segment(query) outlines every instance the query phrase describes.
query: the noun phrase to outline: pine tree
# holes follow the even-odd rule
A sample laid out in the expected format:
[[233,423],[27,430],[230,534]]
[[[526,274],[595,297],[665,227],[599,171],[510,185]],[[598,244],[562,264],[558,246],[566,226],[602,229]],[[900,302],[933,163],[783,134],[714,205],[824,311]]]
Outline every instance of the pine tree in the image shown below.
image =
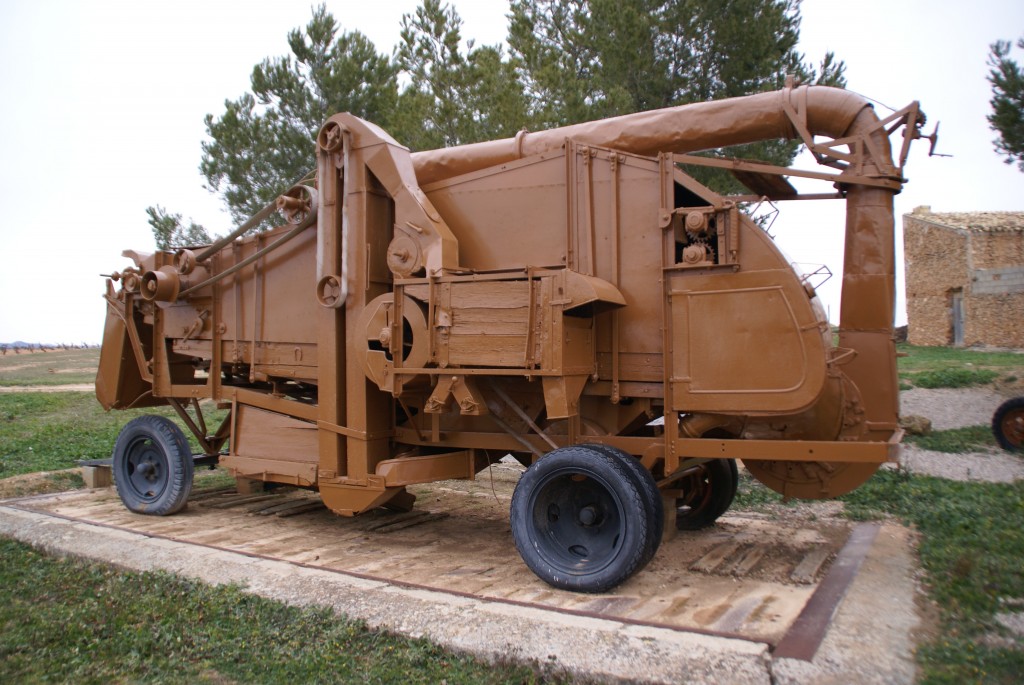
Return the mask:
[[149,217],[148,222],[152,229],[158,250],[173,250],[174,248],[207,244],[211,243],[211,237],[204,227],[197,224],[190,218],[187,225],[183,222],[182,215],[178,213],[172,214],[159,204],[154,207],[147,207],[146,212]]
[[343,32],[324,5],[317,7],[305,30],[294,29],[287,36],[292,55],[267,59],[254,68],[251,79],[252,91],[233,101],[225,101],[225,114],[205,117],[209,140],[203,144],[203,157],[200,168],[212,190],[221,192],[234,220],[239,223],[249,218],[313,167],[315,137],[325,120],[334,113],[347,111],[386,127],[397,103],[397,69],[388,57],[377,53],[371,41],[359,32]]
[[[347,111],[378,124],[409,149],[421,150],[512,136],[523,127],[538,129],[639,111],[778,89],[790,73],[805,82],[844,86],[844,64],[826,53],[817,72],[796,49],[800,25],[799,0],[516,0],[512,1],[507,52],[500,46],[481,46],[463,40],[462,21],[454,7],[439,0],[425,0],[415,11],[402,17],[399,45],[393,59],[378,53],[369,40],[358,32],[344,32],[322,4],[305,27],[288,33],[289,55],[265,60],[253,68],[251,91],[225,103],[224,114],[206,116],[207,134],[200,168],[211,191],[221,194],[235,222],[242,223],[313,167],[315,137],[322,123],[335,112]],[[157,205],[146,211],[160,247],[208,241],[203,228]],[[798,142],[769,141],[727,150],[729,154],[788,166],[797,152]],[[742,190],[727,171],[693,169],[698,178],[723,193]],[[399,74],[408,82],[399,92]]]
[[[545,125],[560,125],[652,109],[756,93],[781,88],[789,74],[803,82],[843,86],[845,65],[828,52],[816,71],[797,50],[800,20],[799,0],[561,0],[515,0],[512,7],[509,41],[512,54],[522,64],[525,86],[535,107],[533,114]],[[768,141],[729,149],[728,154],[787,166],[794,158],[800,144],[790,141]],[[742,190],[728,172],[703,168],[692,170],[701,180],[724,193]]]
[[[301,178],[314,164],[316,135],[325,120],[333,113],[347,111],[387,127],[396,107],[398,92],[397,68],[387,56],[378,54],[371,41],[359,32],[343,32],[324,4],[313,10],[312,18],[305,28],[292,30],[287,37],[290,55],[266,59],[254,67],[251,79],[252,91],[225,102],[225,112],[219,116],[207,115],[205,122],[209,139],[202,144],[203,155],[200,168],[207,181],[207,189],[221,194],[234,221],[241,224]],[[158,206],[146,209],[158,245],[167,245],[206,232],[200,225],[182,226],[181,217]]]
[[[1011,43],[1000,40],[992,45],[988,63],[990,67],[988,79],[992,85],[993,95],[990,101],[992,113],[986,117],[991,127],[999,136],[994,142],[995,151],[1004,156],[1007,164],[1016,163],[1020,170],[1024,172],[1024,73],[1017,62],[1009,58]],[[1024,36],[1017,41],[1017,48],[1024,50]]]
[[508,59],[499,45],[478,47],[469,39],[464,53],[462,47],[461,19],[453,6],[441,4],[440,0],[425,0],[415,13],[402,16],[401,41],[396,56],[397,65],[411,80],[401,95],[395,128],[391,132],[403,144],[415,150],[430,149],[511,136],[528,123],[528,107],[516,63]]

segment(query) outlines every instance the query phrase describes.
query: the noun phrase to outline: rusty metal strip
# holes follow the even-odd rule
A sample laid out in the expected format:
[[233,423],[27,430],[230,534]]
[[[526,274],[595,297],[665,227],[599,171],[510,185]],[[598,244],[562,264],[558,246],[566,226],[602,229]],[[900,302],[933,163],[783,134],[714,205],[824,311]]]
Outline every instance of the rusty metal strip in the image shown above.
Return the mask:
[[811,661],[824,638],[834,615],[872,545],[881,527],[881,523],[862,523],[853,530],[846,544],[839,553],[828,574],[820,584],[790,628],[773,650],[773,657]]

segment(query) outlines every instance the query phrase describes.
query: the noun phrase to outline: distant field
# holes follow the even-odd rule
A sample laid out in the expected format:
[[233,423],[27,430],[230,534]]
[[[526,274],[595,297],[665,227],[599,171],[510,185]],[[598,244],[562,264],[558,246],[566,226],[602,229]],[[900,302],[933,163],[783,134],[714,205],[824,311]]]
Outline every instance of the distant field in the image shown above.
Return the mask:
[[48,386],[90,384],[94,383],[99,359],[99,348],[91,348],[27,353],[27,352],[16,353],[9,349],[5,355],[0,356],[0,386],[10,387],[27,386]]

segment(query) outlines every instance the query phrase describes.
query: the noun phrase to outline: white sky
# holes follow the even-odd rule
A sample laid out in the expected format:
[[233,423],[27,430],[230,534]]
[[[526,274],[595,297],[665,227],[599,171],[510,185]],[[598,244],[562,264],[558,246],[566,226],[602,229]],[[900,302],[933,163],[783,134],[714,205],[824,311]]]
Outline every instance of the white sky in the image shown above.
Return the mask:
[[[198,169],[206,113],[221,114],[224,99],[234,99],[248,89],[252,67],[265,57],[287,54],[286,32],[309,22],[312,0],[147,2],[140,0],[5,0],[0,5],[0,192],[5,218],[0,225],[0,342],[99,342],[104,318],[101,274],[125,267],[122,249],[152,250],[153,242],[144,209],[158,203],[223,234],[232,228],[218,197],[205,191]],[[849,88],[897,109],[917,98],[932,122],[942,121],[938,151],[955,155],[952,159],[926,157],[927,143],[916,143],[906,170],[910,183],[896,201],[897,216],[925,203],[937,211],[1024,210],[1024,175],[995,155],[985,117],[991,92],[985,79],[988,45],[997,39],[1014,40],[1024,33],[1024,3],[1012,0],[967,3],[950,0],[840,2],[804,0],[801,48],[815,63],[828,48],[847,63]],[[825,263],[837,276],[820,291],[836,320],[844,224],[841,202],[787,203],[771,231],[795,262]],[[414,10],[418,0],[328,1],[327,6],[345,30],[360,29],[388,53],[398,41],[400,15]],[[506,0],[454,0],[467,36],[490,45],[506,38]]]

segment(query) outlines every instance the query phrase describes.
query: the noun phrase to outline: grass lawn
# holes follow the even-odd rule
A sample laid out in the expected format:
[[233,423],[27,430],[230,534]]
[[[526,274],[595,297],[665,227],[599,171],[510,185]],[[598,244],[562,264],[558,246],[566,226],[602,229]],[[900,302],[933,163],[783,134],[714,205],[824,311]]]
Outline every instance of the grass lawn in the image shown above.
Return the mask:
[[214,587],[162,573],[127,573],[105,566],[49,557],[21,543],[0,539],[0,683],[208,683],[220,685],[231,683],[528,683],[540,680],[530,669],[505,665],[497,668],[441,649],[427,641],[400,638],[336,616],[330,610],[292,607],[245,593],[236,587]]
[[898,368],[900,380],[914,387],[931,388],[952,388],[986,384],[999,380],[1012,383],[1024,377],[1024,354],[1007,351],[994,352],[943,347],[924,347],[899,344],[896,351],[906,356],[898,357]]

